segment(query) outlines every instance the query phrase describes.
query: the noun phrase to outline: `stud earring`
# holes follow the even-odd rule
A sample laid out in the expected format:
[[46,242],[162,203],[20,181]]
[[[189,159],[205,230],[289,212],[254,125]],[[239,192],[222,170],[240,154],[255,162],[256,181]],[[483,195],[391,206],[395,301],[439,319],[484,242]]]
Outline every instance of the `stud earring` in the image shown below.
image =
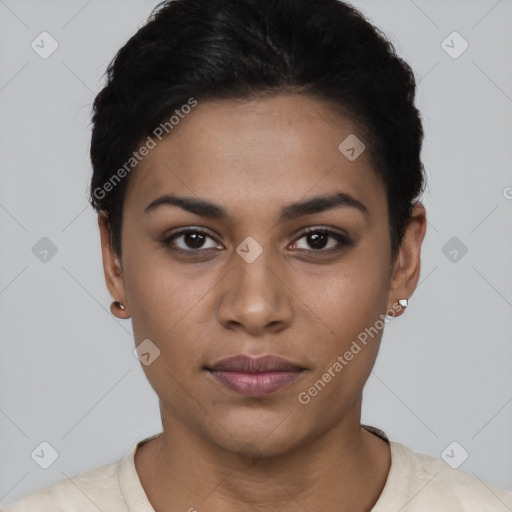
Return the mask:
[[126,309],[126,307],[122,303],[118,301],[115,301],[111,304],[114,306],[123,311],[127,310]]
[[404,308],[406,308],[408,305],[408,299],[401,299],[397,301],[399,302],[398,303]]

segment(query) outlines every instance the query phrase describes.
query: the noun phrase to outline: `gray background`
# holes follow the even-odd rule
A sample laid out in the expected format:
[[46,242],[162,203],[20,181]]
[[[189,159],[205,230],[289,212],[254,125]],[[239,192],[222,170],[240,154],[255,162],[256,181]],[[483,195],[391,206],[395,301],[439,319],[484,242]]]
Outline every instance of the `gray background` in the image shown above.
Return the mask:
[[[2,356],[0,366],[0,503],[9,503],[30,491],[85,470],[119,459],[139,440],[161,430],[158,402],[132,352],[134,347],[130,320],[118,320],[109,313],[110,297],[105,287],[96,216],[85,200],[89,181],[90,105],[101,84],[107,62],[145,20],[156,2],[145,0],[104,1],[94,0],[42,1],[0,0],[0,134],[1,148],[0,203],[0,335]],[[463,447],[470,455],[458,469],[493,484],[512,490],[512,143],[512,2],[508,0],[451,1],[439,0],[354,1],[388,35],[420,80],[417,103],[423,115],[426,139],[423,153],[429,184],[423,198],[429,222],[423,249],[420,283],[405,314],[387,325],[378,361],[365,389],[362,422],[382,428],[393,439],[417,451],[439,457],[450,443],[458,441],[453,456],[460,459]],[[60,46],[51,56],[43,60],[30,46],[43,30],[49,32]],[[42,469],[30,455],[45,440],[58,451],[58,459],[47,469]],[[469,48],[456,59],[447,54],[441,43],[455,30],[469,43]],[[45,264],[32,251],[44,236],[58,248]],[[461,50],[461,40],[447,39],[452,52]]]

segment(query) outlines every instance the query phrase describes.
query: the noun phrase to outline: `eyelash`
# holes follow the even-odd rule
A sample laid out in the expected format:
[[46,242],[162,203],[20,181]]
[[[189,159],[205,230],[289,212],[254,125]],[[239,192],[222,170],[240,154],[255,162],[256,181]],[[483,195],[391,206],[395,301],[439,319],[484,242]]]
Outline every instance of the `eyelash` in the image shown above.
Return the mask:
[[[298,249],[299,251],[318,254],[329,254],[340,251],[347,247],[353,246],[354,242],[350,238],[343,234],[324,227],[315,227],[307,229],[291,243],[295,244],[300,240],[310,234],[315,233],[321,233],[333,238],[338,242],[338,247],[327,249]],[[182,253],[199,253],[206,251],[212,250],[212,248],[202,249],[184,249],[177,247],[172,247],[171,242],[180,236],[191,233],[200,234],[210,238],[217,243],[220,243],[210,233],[201,229],[187,227],[174,232],[167,236],[161,243],[166,248],[174,251],[178,251]]]

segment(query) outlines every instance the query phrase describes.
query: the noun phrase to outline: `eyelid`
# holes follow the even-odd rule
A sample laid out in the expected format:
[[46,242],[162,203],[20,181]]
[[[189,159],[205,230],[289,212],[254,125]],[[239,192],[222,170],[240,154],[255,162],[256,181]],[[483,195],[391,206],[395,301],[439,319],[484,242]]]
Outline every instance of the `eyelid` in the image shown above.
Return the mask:
[[[217,244],[223,245],[217,238],[208,228],[196,226],[190,225],[192,226],[187,226],[173,230],[168,234],[163,237],[162,244],[165,245],[169,245],[171,241],[180,236],[189,233],[199,233],[205,235],[213,240]],[[201,249],[186,251],[189,252],[196,252],[203,251],[211,249],[211,248],[207,249]],[[180,250],[180,248],[175,248],[176,250]]]
[[217,241],[216,235],[206,227],[193,225],[188,225],[190,226],[185,226],[171,231],[168,236],[172,236],[184,233],[193,232],[199,232],[207,235],[213,238]]
[[305,235],[311,232],[319,232],[317,231],[331,232],[335,233],[348,239],[350,238],[347,232],[341,229],[332,226],[322,225],[318,225],[312,226],[306,228],[302,228],[298,233],[298,239]]
[[337,247],[328,249],[300,249],[299,252],[308,252],[314,254],[327,254],[343,250],[344,249],[355,245],[355,241],[345,231],[338,228],[322,225],[324,226],[313,226],[303,229],[298,236],[297,236],[292,240],[291,244],[296,244],[310,233],[325,233],[328,237],[336,239]]

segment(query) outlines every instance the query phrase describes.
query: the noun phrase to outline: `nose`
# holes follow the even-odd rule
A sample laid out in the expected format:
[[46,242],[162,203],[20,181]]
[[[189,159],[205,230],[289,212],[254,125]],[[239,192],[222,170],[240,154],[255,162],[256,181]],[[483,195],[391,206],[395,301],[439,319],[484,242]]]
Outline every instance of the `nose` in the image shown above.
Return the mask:
[[231,270],[222,281],[220,289],[222,295],[218,314],[219,320],[223,326],[231,330],[236,329],[242,330],[253,336],[258,336],[281,331],[290,325],[293,315],[290,289],[285,285],[286,279],[282,265],[277,265],[275,257],[272,262],[272,255],[270,250],[265,249],[251,264],[234,252]]

